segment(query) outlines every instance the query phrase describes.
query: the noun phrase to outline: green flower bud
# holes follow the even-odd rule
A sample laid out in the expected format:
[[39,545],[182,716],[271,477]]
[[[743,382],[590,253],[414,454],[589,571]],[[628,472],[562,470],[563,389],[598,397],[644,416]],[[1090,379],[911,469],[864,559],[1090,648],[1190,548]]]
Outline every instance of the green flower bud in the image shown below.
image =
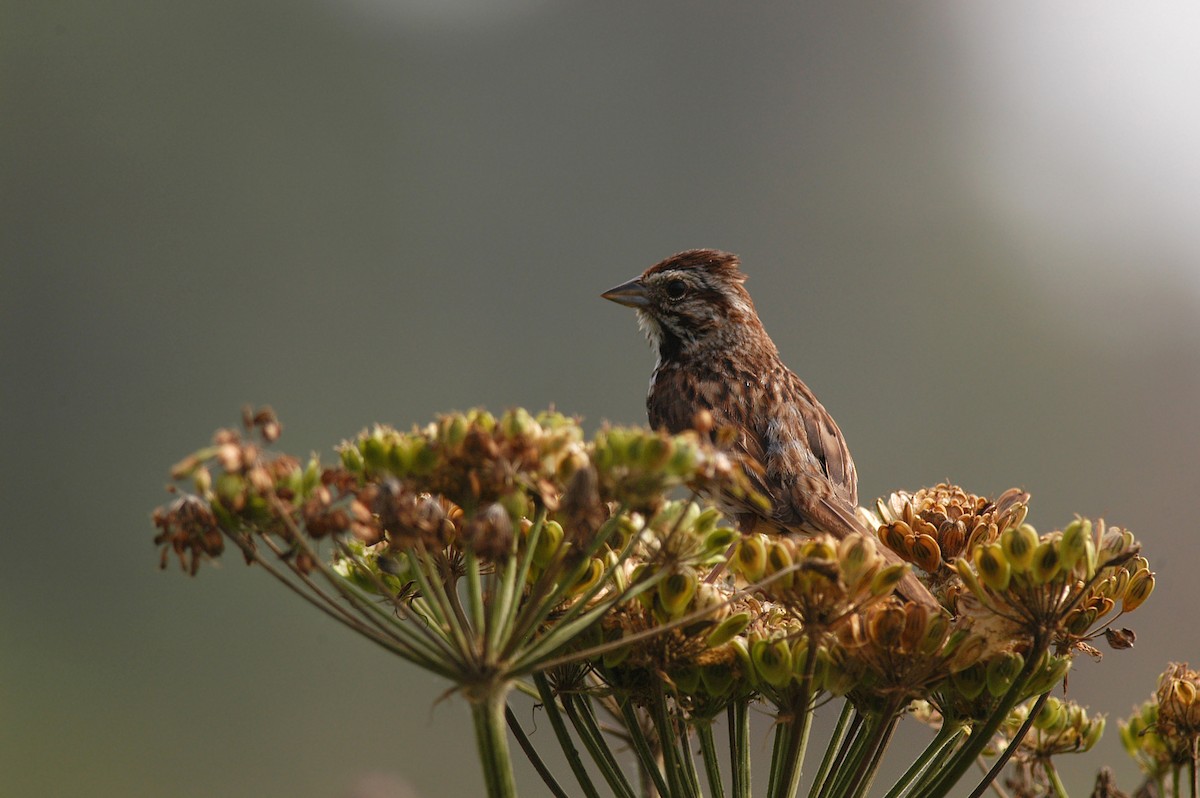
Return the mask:
[[368,436],[361,439],[358,445],[367,468],[373,471],[380,471],[386,469],[390,446],[384,442],[381,431],[377,428]]
[[1025,525],[1018,527],[1010,527],[1001,534],[1000,541],[1005,557],[1015,573],[1024,573],[1028,571],[1032,563],[1035,550],[1039,542],[1038,536],[1031,526]]
[[455,452],[465,440],[469,427],[467,419],[462,414],[453,414],[442,418],[439,423],[438,436],[438,443],[449,452]]
[[577,596],[589,590],[599,582],[605,571],[604,562],[598,558],[592,558],[586,569],[571,587],[568,592],[570,596]]
[[989,694],[996,698],[1003,696],[1007,691],[1024,666],[1024,657],[1016,652],[1008,652],[1000,655],[990,660],[986,666],[986,684]]
[[698,694],[701,683],[701,673],[699,669],[695,667],[686,667],[671,672],[669,676],[671,680],[680,694],[689,696]]
[[960,558],[955,563],[956,571],[969,591],[980,600],[984,599],[985,592],[973,569],[965,558]]
[[1155,575],[1147,570],[1138,570],[1131,579],[1122,599],[1122,612],[1131,612],[1136,609],[1150,596],[1155,586]]
[[708,648],[717,648],[727,643],[742,632],[750,623],[751,618],[748,612],[740,612],[727,618],[715,627],[707,636],[705,641]]
[[795,571],[791,570],[794,563],[789,546],[781,540],[770,540],[766,552],[766,567],[764,573],[764,578],[770,578],[768,590],[779,592],[788,590],[795,582]]
[[701,667],[699,670],[701,682],[708,695],[714,698],[719,698],[729,694],[734,684],[734,672],[730,665],[725,663],[717,663]]
[[540,437],[542,433],[541,425],[523,408],[506,411],[499,421],[499,427],[502,434],[509,438],[529,437],[533,438]]
[[344,468],[352,473],[359,474],[364,470],[365,463],[362,451],[357,447],[359,446],[343,444],[339,450],[339,454],[340,460]]
[[197,493],[202,496],[206,496],[212,488],[213,481],[210,470],[205,466],[199,466],[192,474],[194,488]]
[[660,604],[669,617],[674,618],[684,615],[697,589],[698,579],[696,574],[692,569],[672,573],[659,583],[657,589]]
[[1035,673],[1026,686],[1025,695],[1038,695],[1048,691],[1061,682],[1071,667],[1071,658],[1063,656],[1046,655],[1043,664]]
[[1046,700],[1038,714],[1034,719],[1033,727],[1043,731],[1060,730],[1065,728],[1068,722],[1068,711],[1059,698],[1051,697]]
[[987,685],[987,667],[980,662],[972,666],[951,674],[951,685],[956,692],[968,701],[974,701],[983,691]]
[[720,554],[723,562],[725,553],[740,539],[740,533],[729,527],[718,527],[706,533],[703,542],[703,552],[702,559],[707,560]]
[[792,676],[791,650],[786,640],[773,640],[760,639],[751,644],[750,655],[755,669],[759,677],[768,684],[777,688],[782,688],[791,680]]
[[871,586],[871,593],[875,595],[886,595],[891,593],[909,571],[908,563],[895,563],[879,570],[872,579]]
[[1041,542],[1035,550],[1033,562],[1029,576],[1036,585],[1046,584],[1057,577],[1061,569],[1061,561],[1056,540],[1050,539]]
[[533,562],[537,565],[544,568],[552,561],[563,542],[564,534],[562,526],[557,521],[545,521],[536,542],[536,547],[533,553]]
[[742,536],[738,543],[731,565],[731,569],[740,574],[749,582],[754,583],[762,579],[766,568],[766,541],[764,536],[751,534]]
[[614,668],[618,667],[626,661],[632,651],[633,646],[629,645],[622,645],[606,651],[602,655],[603,665],[608,668]]
[[1083,734],[1081,750],[1085,752],[1093,748],[1103,735],[1106,725],[1106,720],[1103,716],[1091,722],[1086,728]]
[[1007,589],[1011,576],[1011,567],[1000,544],[994,543],[975,550],[975,565],[981,581],[990,589],[997,592],[1001,592]]
[[1067,572],[1073,570],[1077,562],[1086,555],[1086,541],[1092,537],[1092,524],[1090,520],[1079,518],[1067,525],[1064,529],[1058,547],[1062,571]]

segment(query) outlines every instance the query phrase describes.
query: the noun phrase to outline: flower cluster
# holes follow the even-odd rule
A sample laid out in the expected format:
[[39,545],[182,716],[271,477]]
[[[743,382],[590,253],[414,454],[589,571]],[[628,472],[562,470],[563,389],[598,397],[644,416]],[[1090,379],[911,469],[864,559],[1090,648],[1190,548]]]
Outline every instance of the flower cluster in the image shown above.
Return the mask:
[[1121,740],[1126,750],[1150,781],[1159,783],[1159,794],[1166,795],[1164,784],[1169,776],[1177,777],[1184,768],[1195,769],[1197,753],[1200,748],[1200,672],[1190,669],[1187,664],[1173,663],[1159,676],[1157,689],[1152,699],[1139,706],[1132,716],[1119,723]]
[[[282,429],[272,411],[246,412],[241,430],[226,429],[171,471],[182,494],[153,514],[164,566],[173,554],[189,574],[233,544],[245,557],[375,643],[453,682],[474,708],[489,777],[504,781],[503,703],[513,684],[532,679],[556,734],[570,752],[568,721],[615,795],[633,795],[593,715],[599,705],[615,718],[647,782],[661,795],[698,795],[690,738],[698,739],[711,782],[720,783],[711,726],[727,710],[733,748],[748,747],[748,708],[765,703],[778,721],[769,795],[795,795],[810,716],[829,697],[846,697],[856,719],[829,759],[853,763],[823,774],[813,794],[863,795],[894,727],[916,701],[937,712],[940,772],[912,775],[922,798],[945,795],[997,734],[1019,767],[1092,746],[1104,726],[1080,708],[1044,698],[1100,633],[1117,649],[1132,644],[1132,631],[1112,629],[1114,618],[1137,609],[1153,591],[1154,575],[1130,532],[1081,518],[1044,536],[1025,521],[1029,495],[1014,488],[991,500],[950,485],[891,495],[861,515],[877,535],[795,537],[737,532],[703,497],[739,495],[749,505],[762,504],[736,455],[693,432],[675,436],[638,428],[605,427],[588,441],[575,420],[555,412],[452,413],[409,431],[378,425],[341,444],[335,464],[270,452]],[[1121,729],[1123,736],[1155,773],[1169,769],[1200,735],[1200,677],[1175,665],[1161,680],[1156,702]],[[941,606],[905,601],[894,592],[913,568]],[[747,795],[749,755],[733,762],[736,794]],[[1033,721],[1013,707],[1036,695],[1044,702]],[[572,753],[572,768],[582,785],[588,772]]]

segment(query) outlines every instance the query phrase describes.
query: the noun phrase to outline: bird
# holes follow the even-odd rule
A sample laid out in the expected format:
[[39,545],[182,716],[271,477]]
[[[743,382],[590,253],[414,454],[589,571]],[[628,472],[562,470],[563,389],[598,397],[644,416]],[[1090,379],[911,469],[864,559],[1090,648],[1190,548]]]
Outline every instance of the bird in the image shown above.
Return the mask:
[[[736,255],[714,249],[690,249],[664,259],[636,277],[601,294],[603,298],[632,308],[657,357],[646,402],[650,426],[674,434],[703,426],[715,436],[724,428],[733,436],[731,445],[747,463],[745,471],[753,488],[770,502],[771,510],[737,497],[713,497],[743,532],[759,531],[787,535],[829,533],[840,540],[853,533],[875,536],[856,513],[858,498],[857,471],[841,429],[810,389],[784,362],[757,314]],[[910,571],[898,587],[901,597],[931,606],[938,604],[929,591]],[[902,561],[893,551],[879,547],[890,563]]]

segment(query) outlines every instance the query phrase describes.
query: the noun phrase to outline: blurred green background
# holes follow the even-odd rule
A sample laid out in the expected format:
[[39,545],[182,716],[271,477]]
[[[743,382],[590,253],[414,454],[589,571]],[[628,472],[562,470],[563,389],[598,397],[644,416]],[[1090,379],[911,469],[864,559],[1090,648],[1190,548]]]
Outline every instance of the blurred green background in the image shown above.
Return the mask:
[[[1019,485],[1034,493],[1031,520],[1049,530],[1083,511],[1135,529],[1160,579],[1155,597],[1131,619],[1138,647],[1076,662],[1069,695],[1116,720],[1149,695],[1168,660],[1200,661],[1195,623],[1200,434],[1200,12],[1195,4],[1062,2],[827,4],[554,3],[535,0],[216,0],[205,2],[5,2],[0,9],[0,426],[4,555],[0,561],[0,794],[16,796],[444,796],[476,794],[481,786],[466,709],[442,684],[368,646],[233,558],[192,578],[158,570],[148,513],[163,500],[167,466],[237,419],[242,403],[273,403],[285,423],[283,449],[322,452],[376,420],[406,426],[451,408],[555,405],[586,420],[640,423],[651,357],[629,313],[597,295],[678,249],[709,245],[741,253],[760,312],[780,349],[840,422],[858,462],[864,497],[950,478],[982,493]],[[1098,752],[1062,764],[1072,794],[1087,795],[1096,766],[1113,763],[1127,789],[1137,781],[1111,726]],[[520,715],[551,745],[545,719],[524,705]],[[769,755],[769,719],[757,718],[758,755]],[[529,768],[521,769],[525,795],[543,794]],[[922,735],[906,723],[900,748]]]

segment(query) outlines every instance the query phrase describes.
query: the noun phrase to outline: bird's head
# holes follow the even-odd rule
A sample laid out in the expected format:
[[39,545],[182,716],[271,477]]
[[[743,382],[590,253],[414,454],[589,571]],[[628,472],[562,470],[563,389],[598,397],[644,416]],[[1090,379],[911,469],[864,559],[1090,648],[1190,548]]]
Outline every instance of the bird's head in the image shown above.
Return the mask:
[[737,255],[711,249],[695,249],[676,254],[650,267],[639,277],[617,286],[602,294],[603,298],[634,308],[641,326],[663,360],[685,351],[712,346],[731,347],[748,332],[761,330],[752,301],[743,284],[746,278],[739,268]]

